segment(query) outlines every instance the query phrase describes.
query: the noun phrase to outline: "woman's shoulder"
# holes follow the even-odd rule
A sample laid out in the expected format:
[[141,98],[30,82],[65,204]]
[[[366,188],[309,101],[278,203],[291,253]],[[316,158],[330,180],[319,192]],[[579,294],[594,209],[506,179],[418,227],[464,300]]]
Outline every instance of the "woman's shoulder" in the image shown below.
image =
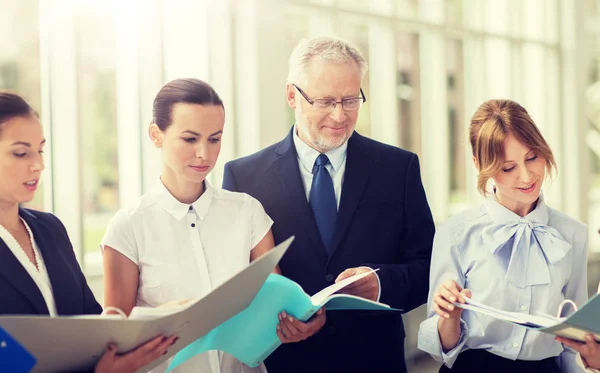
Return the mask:
[[45,212],[37,210],[25,208],[20,208],[20,215],[29,225],[38,223],[47,225],[51,227],[55,227],[64,228],[64,225],[57,216],[49,212]]
[[487,221],[488,214],[483,205],[481,204],[468,208],[452,216],[439,226],[454,232],[461,232],[469,229],[473,226],[480,224]]
[[260,202],[248,194],[241,192],[236,192],[227,190],[220,188],[213,187],[213,197],[216,201],[228,203],[243,206],[252,205]]
[[548,207],[548,211],[549,225],[553,226],[556,228],[562,227],[580,234],[587,233],[587,225],[583,223],[578,220],[573,218],[565,213],[551,207]]

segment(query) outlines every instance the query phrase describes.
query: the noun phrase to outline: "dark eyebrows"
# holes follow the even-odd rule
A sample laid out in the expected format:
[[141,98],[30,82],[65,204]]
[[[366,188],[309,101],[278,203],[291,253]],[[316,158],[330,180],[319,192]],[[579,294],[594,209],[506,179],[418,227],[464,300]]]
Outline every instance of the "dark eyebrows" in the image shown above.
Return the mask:
[[[534,151],[532,150],[531,150],[525,154],[525,159],[529,158],[531,155],[535,155]],[[509,163],[515,163],[515,161],[511,160],[505,160],[504,164]]]
[[18,141],[11,144],[11,146],[22,145],[29,147],[31,147],[31,144],[26,142]]
[[193,135],[196,136],[200,137],[200,134],[191,130],[186,130],[181,133],[183,134],[188,133]]
[[[195,136],[201,137],[202,136],[198,133],[194,131],[190,130],[186,130],[182,132],[182,134],[187,133],[188,133]],[[218,135],[223,133],[223,131],[221,130],[218,131],[210,135],[209,136],[209,137]]]
[[[15,142],[10,145],[13,146],[22,145],[27,147],[31,147],[31,144],[27,142],[19,141]],[[41,141],[40,146],[45,144],[46,143],[46,139],[45,139]]]

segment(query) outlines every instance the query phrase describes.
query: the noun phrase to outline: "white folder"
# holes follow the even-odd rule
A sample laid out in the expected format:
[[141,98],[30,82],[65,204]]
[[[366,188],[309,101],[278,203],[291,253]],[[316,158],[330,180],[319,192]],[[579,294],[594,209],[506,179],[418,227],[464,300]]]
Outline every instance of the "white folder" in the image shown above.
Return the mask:
[[290,237],[202,298],[176,313],[150,320],[125,320],[101,316],[79,317],[15,316],[0,316],[0,325],[27,349],[38,360],[31,373],[44,373],[65,372],[92,369],[110,342],[117,343],[120,353],[129,351],[158,335],[170,336],[175,335],[180,338],[163,357],[140,369],[138,373],[146,372],[158,365],[186,346],[247,307],[252,301],[293,240],[294,237]]

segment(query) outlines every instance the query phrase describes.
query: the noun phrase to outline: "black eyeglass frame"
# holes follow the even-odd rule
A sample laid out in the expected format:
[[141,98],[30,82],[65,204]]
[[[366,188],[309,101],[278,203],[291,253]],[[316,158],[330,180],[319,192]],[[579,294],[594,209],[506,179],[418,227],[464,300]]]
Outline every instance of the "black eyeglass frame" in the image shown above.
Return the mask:
[[310,99],[303,90],[296,85],[297,84],[292,83],[292,84],[310,105],[313,106],[315,102],[319,100],[328,101],[335,103],[330,110],[334,110],[338,104],[342,104],[342,109],[346,111],[355,111],[351,110],[344,109],[344,102],[350,100],[362,99],[362,103],[358,107],[356,110],[357,112],[361,107],[367,100],[361,87],[360,90],[361,97],[351,98],[342,99],[341,101],[336,101],[333,99]]

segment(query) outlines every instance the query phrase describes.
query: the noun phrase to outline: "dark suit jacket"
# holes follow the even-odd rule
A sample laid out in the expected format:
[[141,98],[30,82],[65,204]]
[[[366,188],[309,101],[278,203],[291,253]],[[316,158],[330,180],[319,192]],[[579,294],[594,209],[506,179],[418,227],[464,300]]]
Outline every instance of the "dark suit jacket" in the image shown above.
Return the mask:
[[[422,184],[418,159],[413,153],[366,138],[355,132],[348,141],[347,160],[334,240],[334,253],[328,258],[305,194],[291,131],[284,140],[250,156],[227,163],[225,167],[223,188],[247,193],[259,200],[274,222],[272,230],[277,244],[292,235],[297,238],[279,264],[283,274],[301,285],[307,293],[312,294],[333,283],[336,277],[345,269],[364,265],[380,269],[381,295],[380,301],[407,312],[426,302],[434,225]],[[328,312],[326,325],[314,336],[302,342],[283,345],[265,361],[269,373],[312,372],[404,372],[404,330],[400,313],[390,312],[353,311]]]
[[[60,315],[100,314],[102,309],[88,286],[77,260],[65,228],[58,218],[52,214],[20,208],[19,214],[29,226],[45,263],[53,291],[57,312]],[[33,280],[4,241],[0,240],[0,315],[50,315],[45,302],[39,289]],[[48,341],[49,344],[57,341]],[[42,333],[39,338],[44,338]]]

